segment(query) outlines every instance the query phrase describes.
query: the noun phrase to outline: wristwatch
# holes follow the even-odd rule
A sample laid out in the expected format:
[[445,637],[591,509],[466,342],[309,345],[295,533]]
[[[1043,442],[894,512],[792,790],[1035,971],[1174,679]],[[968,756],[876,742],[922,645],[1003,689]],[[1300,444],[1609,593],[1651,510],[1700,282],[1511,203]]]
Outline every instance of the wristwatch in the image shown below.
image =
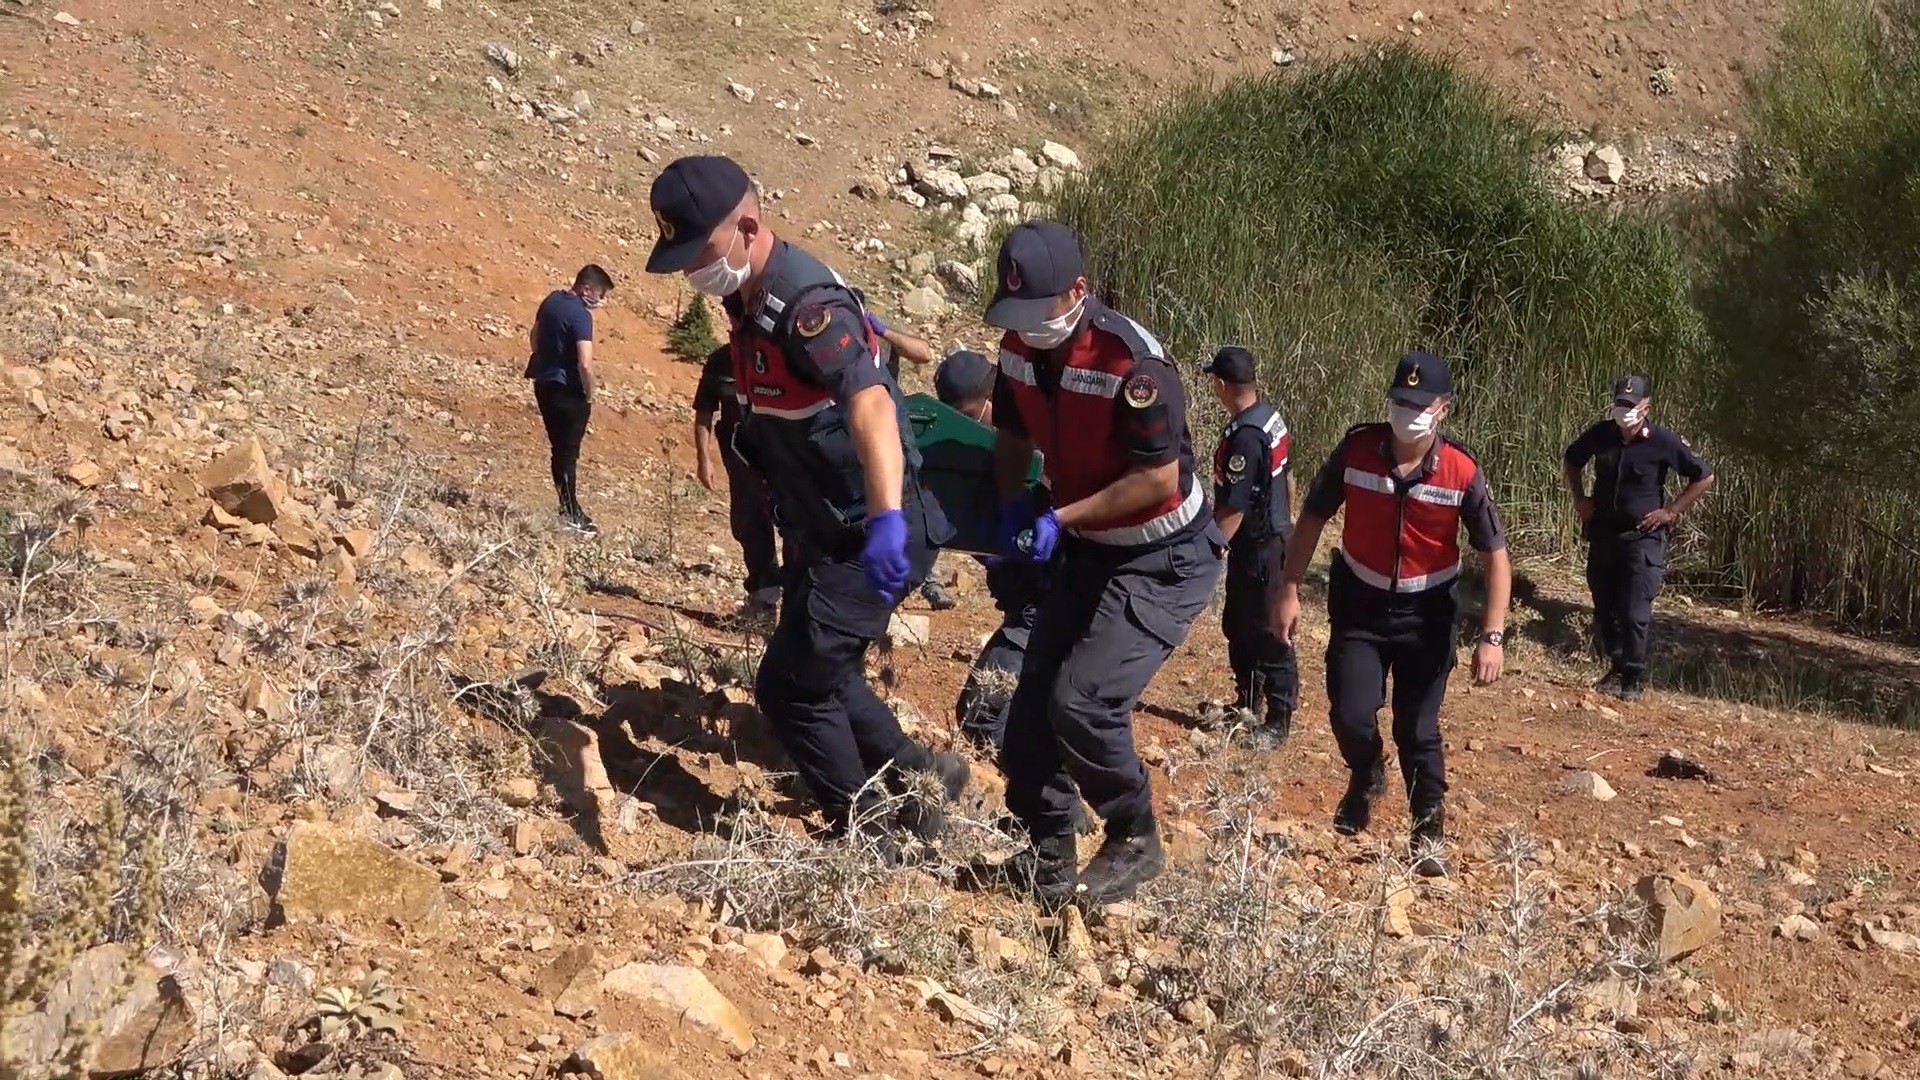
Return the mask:
[[1480,636],[1480,640],[1485,643],[1498,647],[1503,647],[1504,643],[1504,632],[1500,630],[1486,631]]

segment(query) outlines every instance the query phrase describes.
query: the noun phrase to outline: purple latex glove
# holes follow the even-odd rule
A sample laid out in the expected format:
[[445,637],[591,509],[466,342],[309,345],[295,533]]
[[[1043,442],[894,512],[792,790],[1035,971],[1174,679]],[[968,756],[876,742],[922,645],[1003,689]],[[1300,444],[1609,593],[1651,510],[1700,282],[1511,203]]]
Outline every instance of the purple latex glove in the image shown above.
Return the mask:
[[1061,529],[1057,516],[1051,508],[1034,520],[1031,529],[1022,533],[1016,544],[1023,557],[1035,563],[1044,563],[1049,560],[1058,541]]
[[905,593],[910,567],[906,552],[907,527],[903,512],[891,510],[869,518],[866,525],[866,538],[863,550],[863,561],[869,582],[889,606],[896,604]]
[[864,314],[865,321],[873,333],[877,336],[885,336],[887,327],[875,316],[869,312]]

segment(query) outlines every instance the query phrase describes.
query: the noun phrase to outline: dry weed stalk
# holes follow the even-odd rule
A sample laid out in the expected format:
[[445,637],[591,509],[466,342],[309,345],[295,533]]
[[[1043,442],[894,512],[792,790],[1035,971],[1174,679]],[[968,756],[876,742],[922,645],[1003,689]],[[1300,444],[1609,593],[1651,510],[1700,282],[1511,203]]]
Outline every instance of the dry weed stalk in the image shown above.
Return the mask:
[[[66,901],[56,911],[36,901],[28,829],[34,801],[33,782],[27,757],[11,739],[0,739],[0,1028],[6,1028],[36,1008],[55,983],[69,975],[80,955],[103,939],[112,917],[125,850],[124,817],[118,796],[110,793],[103,802],[94,835],[92,858],[65,891]],[[89,1016],[69,1019],[58,1037],[58,1050],[48,1061],[21,1061],[10,1037],[0,1049],[0,1080],[35,1080],[57,1061],[66,1076],[83,1073],[101,1033],[96,1017],[106,1014],[131,988],[135,967],[129,963],[103,1001],[89,1002]],[[158,845],[151,836],[143,843],[141,868],[134,883],[128,939],[136,958],[151,947],[159,909]]]
[[1236,783],[1216,774],[1201,801],[1211,842],[1204,861],[1178,864],[1153,888],[1147,903],[1167,944],[1127,976],[1144,1004],[1111,1017],[1108,1030],[1136,1060],[1146,1060],[1183,1038],[1169,1013],[1176,1011],[1200,1028],[1195,1051],[1215,1076],[1234,1072],[1414,1080],[1443,1076],[1471,1076],[1502,1080],[1558,1080],[1581,1069],[1621,1068],[1637,1078],[1677,1074],[1686,1064],[1605,1023],[1583,1022],[1576,1014],[1582,991],[1619,979],[1635,992],[1653,969],[1639,941],[1612,933],[1615,912],[1605,905],[1556,925],[1549,917],[1549,880],[1535,867],[1531,843],[1509,831],[1495,855],[1507,885],[1492,907],[1476,909],[1463,891],[1423,888],[1397,853],[1378,851],[1363,878],[1364,896],[1336,898],[1302,872],[1290,841],[1258,823],[1269,798],[1257,781]]

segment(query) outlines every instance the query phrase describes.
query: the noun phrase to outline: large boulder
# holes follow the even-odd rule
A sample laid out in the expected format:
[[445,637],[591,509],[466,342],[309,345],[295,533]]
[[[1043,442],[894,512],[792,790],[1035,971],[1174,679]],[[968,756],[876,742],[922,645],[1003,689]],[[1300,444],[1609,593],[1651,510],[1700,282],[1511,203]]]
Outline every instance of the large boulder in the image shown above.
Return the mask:
[[754,1049],[755,1041],[749,1022],[736,1006],[708,981],[703,972],[690,966],[632,963],[615,970],[605,977],[601,986],[605,992],[654,1005],[680,1021],[695,1026],[720,1040],[734,1056],[742,1056]]
[[274,901],[280,917],[341,917],[414,923],[430,919],[440,912],[445,902],[438,872],[415,862],[370,839],[326,824],[300,821],[285,835]]

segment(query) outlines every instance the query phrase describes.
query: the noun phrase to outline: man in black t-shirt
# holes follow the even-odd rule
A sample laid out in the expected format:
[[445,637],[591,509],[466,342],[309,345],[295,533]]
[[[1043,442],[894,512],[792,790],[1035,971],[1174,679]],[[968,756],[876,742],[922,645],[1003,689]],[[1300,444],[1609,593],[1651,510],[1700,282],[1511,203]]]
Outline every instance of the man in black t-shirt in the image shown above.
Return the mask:
[[[1589,544],[1587,575],[1596,618],[1597,643],[1612,663],[1597,688],[1628,701],[1636,699],[1643,693],[1653,602],[1663,582],[1670,528],[1713,483],[1712,468],[1679,434],[1649,422],[1650,388],[1645,375],[1627,375],[1616,382],[1610,416],[1587,429],[1564,452],[1563,473]],[[1664,497],[1665,482],[1670,472],[1677,472],[1688,482],[1670,503]],[[1590,497],[1585,490],[1584,471],[1589,461],[1594,464],[1594,487]]]
[[768,492],[762,478],[740,457],[733,440],[741,417],[741,405],[736,394],[731,346],[722,345],[708,356],[694,395],[696,468],[698,481],[709,491],[717,491],[714,460],[717,455],[727,477],[730,532],[743,551],[749,609],[770,610],[777,604],[780,592],[780,565],[775,546],[775,531]]

